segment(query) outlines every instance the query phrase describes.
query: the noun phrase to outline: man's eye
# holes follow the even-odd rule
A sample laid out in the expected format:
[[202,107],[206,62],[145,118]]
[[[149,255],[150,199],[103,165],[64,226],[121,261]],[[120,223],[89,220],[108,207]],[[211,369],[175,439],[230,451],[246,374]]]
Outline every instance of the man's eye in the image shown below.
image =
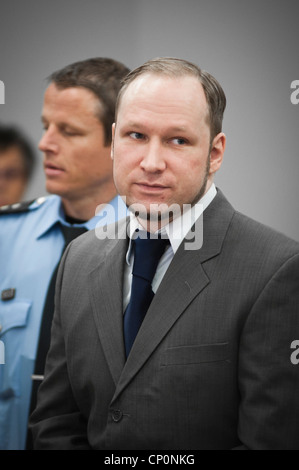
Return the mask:
[[172,138],[172,142],[177,145],[181,146],[186,144],[187,143],[186,139],[182,138],[174,138],[173,140]]
[[144,136],[143,134],[136,132],[132,132],[130,133],[130,137],[131,137],[136,140],[142,140]]
[[74,136],[79,135],[78,132],[70,130],[65,129],[62,131],[64,135],[70,137],[70,136]]

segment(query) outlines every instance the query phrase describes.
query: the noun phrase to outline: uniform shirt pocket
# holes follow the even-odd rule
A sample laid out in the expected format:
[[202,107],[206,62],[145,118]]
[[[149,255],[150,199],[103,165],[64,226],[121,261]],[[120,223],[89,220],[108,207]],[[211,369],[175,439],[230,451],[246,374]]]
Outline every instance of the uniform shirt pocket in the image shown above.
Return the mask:
[[26,326],[30,309],[32,302],[24,300],[22,301],[12,300],[5,302],[1,302],[0,307],[0,337],[4,335],[7,331],[13,328],[22,327]]
[[178,365],[196,364],[216,362],[223,361],[229,361],[229,342],[220,343],[197,345],[179,346],[166,349],[162,355],[161,360],[161,366]]
[[24,338],[24,329],[28,322],[32,302],[28,300],[14,300],[16,299],[5,302],[0,302],[0,339],[3,343],[5,360],[0,369],[0,400],[6,400],[10,398],[20,396],[21,392],[22,382],[21,378],[22,374],[22,362]]

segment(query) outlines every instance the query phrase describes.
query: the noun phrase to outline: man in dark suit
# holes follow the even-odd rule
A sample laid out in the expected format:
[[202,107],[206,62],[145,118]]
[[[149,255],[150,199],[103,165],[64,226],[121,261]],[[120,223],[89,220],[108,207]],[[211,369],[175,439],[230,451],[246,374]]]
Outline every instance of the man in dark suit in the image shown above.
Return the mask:
[[[131,217],[107,228],[98,228],[70,244],[61,265],[56,288],[56,309],[52,330],[52,341],[47,363],[46,378],[40,389],[39,404],[31,420],[36,449],[242,449],[299,449],[299,370],[291,359],[293,342],[299,337],[299,244],[235,211],[220,190],[216,190],[213,179],[222,162],[226,139],[221,127],[226,101],[222,88],[212,76],[189,62],[168,58],[149,61],[128,75],[120,92],[113,131],[112,153],[115,184],[132,213]],[[150,279],[147,268],[155,256],[152,241],[160,245],[166,237],[170,244],[162,246]]]

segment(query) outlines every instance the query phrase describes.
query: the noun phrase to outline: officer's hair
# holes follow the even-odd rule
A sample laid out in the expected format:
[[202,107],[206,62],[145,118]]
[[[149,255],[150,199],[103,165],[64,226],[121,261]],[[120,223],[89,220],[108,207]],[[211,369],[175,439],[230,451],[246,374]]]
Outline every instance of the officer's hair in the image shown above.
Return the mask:
[[109,58],[91,58],[89,59],[73,63],[53,73],[48,77],[48,81],[55,84],[59,88],[63,89],[73,87],[83,87],[93,92],[99,100],[99,110],[97,116],[103,125],[105,136],[105,145],[110,145],[112,140],[112,125],[114,121],[115,107],[118,92],[119,92],[121,81],[130,71],[126,66],[119,62]]
[[129,73],[122,81],[122,86],[117,100],[116,109],[116,117],[118,111],[119,105],[122,97],[130,84],[136,79],[142,75],[149,74],[163,75],[172,78],[179,78],[185,76],[192,76],[198,79],[202,86],[206,97],[209,111],[208,122],[211,132],[211,141],[222,129],[223,116],[226,106],[226,96],[219,82],[210,74],[203,70],[193,63],[177,58],[166,57],[152,59],[146,62],[142,65]]
[[8,150],[13,147],[17,147],[20,151],[22,158],[23,158],[25,175],[26,179],[29,179],[32,175],[35,166],[36,160],[36,156],[32,145],[29,141],[20,130],[15,127],[4,126],[0,124],[0,152],[4,152]]

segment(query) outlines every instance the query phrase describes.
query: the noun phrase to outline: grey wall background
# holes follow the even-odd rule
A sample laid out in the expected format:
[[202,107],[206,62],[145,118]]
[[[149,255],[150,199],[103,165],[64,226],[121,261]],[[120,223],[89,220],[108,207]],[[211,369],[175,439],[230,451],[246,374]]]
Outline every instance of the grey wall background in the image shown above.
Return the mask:
[[[155,0],[12,0],[0,1],[0,78],[5,84],[5,104],[0,105],[0,121],[9,124],[16,124],[28,134],[36,147],[42,134],[40,116],[46,77],[52,72],[72,62],[95,56],[113,57],[133,68],[150,58],[160,56],[174,56],[191,60],[210,72],[220,81],[227,95],[228,103],[224,121],[224,130],[228,140],[224,164],[217,177],[216,183],[225,193],[236,209],[299,240],[299,169],[298,140],[299,106],[291,103],[291,82],[299,79],[299,29],[298,25],[299,9],[298,0]],[[40,163],[26,197],[31,198],[45,194],[40,152]]]

